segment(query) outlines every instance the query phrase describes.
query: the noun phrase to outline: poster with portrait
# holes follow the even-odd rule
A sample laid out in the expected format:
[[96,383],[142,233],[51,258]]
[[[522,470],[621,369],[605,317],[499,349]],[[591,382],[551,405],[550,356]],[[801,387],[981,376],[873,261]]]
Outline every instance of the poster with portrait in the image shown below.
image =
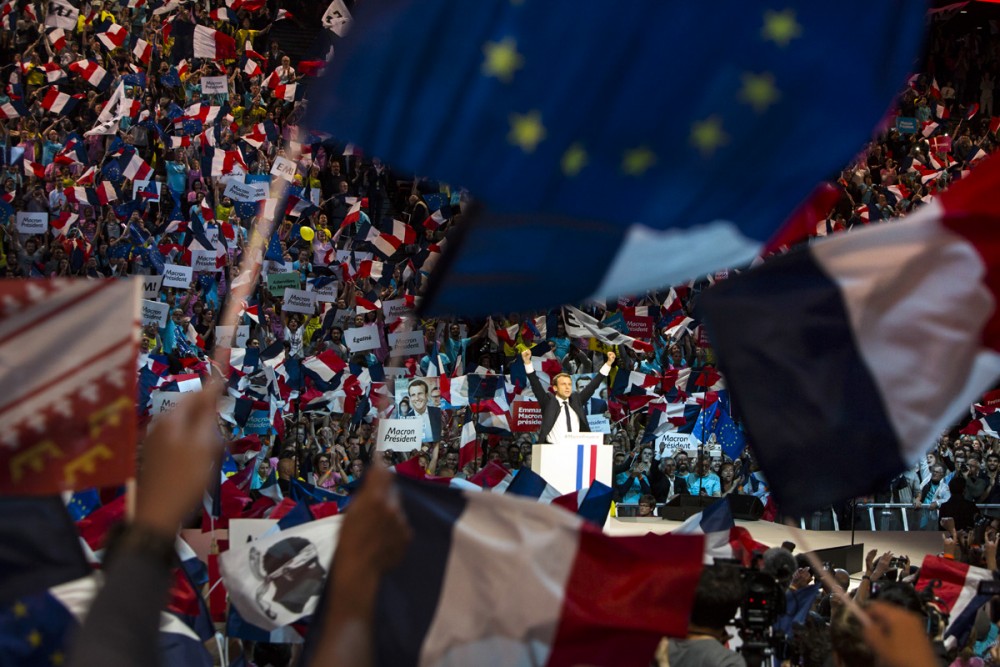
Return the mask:
[[394,418],[408,418],[415,417],[417,412],[423,410],[424,406],[429,406],[441,409],[442,405],[439,382],[439,377],[428,377],[404,378],[396,377],[394,388],[394,396],[396,407]]
[[[608,410],[608,390],[607,383],[602,381],[585,407],[586,415],[604,415]],[[582,392],[598,373],[584,373],[572,375],[573,387],[574,393]]]

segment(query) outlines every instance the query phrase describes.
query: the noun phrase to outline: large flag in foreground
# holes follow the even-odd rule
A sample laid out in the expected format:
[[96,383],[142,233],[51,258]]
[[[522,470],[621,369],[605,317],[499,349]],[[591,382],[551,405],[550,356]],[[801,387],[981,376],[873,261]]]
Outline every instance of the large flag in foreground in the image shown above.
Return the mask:
[[933,555],[927,555],[922,562],[916,587],[918,591],[932,590],[934,595],[942,601],[944,610],[949,616],[948,625],[944,632],[944,642],[946,647],[964,646],[973,627],[978,609],[991,600],[992,595],[979,595],[978,588],[981,581],[991,581],[996,578],[993,572],[985,568],[971,566],[965,563]]
[[757,455],[781,511],[795,515],[875,490],[912,463],[1000,376],[1000,315],[997,311],[1000,279],[1000,157],[992,157],[925,207],[900,221],[839,235],[770,261],[753,270],[715,285],[702,296],[698,308]]
[[652,535],[610,538],[580,517],[558,508],[506,495],[466,493],[451,488],[398,478],[405,511],[414,533],[401,564],[387,574],[380,587],[375,628],[376,664],[396,667],[419,664],[564,665],[647,665],[661,636],[686,636],[688,618],[701,567],[703,540],[700,536]]
[[[507,0],[390,0],[359,8],[353,30],[341,43],[311,103],[312,126],[328,130],[401,168],[468,188],[486,206],[458,243],[449,243],[445,274],[427,298],[435,312],[510,311],[581,301],[586,297],[637,293],[750,261],[795,206],[824,178],[855,155],[906,80],[923,31],[925,3],[904,0],[827,3],[792,0],[774,5],[731,0],[720,3],[637,1],[613,5],[559,0],[514,3]],[[843,90],[856,91],[849,110],[843,105]]]
[[65,490],[118,485],[134,474],[136,427],[136,367],[141,283],[138,279],[85,281],[57,280],[38,281],[9,280],[0,282],[0,386],[0,493],[13,495],[57,493]]

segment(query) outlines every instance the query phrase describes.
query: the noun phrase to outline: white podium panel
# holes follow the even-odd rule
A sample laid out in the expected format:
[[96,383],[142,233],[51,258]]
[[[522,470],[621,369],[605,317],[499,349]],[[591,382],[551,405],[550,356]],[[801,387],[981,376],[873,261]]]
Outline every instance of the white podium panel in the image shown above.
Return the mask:
[[557,444],[535,444],[532,449],[532,469],[563,495],[588,487],[596,480],[612,487],[613,446],[603,444],[603,434],[581,432],[569,434]]

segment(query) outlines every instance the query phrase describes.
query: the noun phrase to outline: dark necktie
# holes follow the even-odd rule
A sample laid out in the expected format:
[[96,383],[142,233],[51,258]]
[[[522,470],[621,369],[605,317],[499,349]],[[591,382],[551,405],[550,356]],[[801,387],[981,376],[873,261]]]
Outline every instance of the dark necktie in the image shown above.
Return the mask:
[[566,420],[566,424],[567,432],[568,433],[572,432],[572,424],[569,409],[568,401],[563,401],[564,412]]

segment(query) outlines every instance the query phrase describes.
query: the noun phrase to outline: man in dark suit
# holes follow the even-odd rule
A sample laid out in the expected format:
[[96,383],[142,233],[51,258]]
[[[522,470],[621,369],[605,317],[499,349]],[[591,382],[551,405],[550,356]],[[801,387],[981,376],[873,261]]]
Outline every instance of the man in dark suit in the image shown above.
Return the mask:
[[441,440],[442,413],[440,408],[428,405],[429,387],[425,381],[417,379],[412,381],[408,387],[408,394],[410,406],[413,412],[412,418],[423,420],[423,442],[436,442]]
[[650,484],[653,494],[660,503],[666,502],[677,495],[689,495],[688,485],[684,477],[675,473],[675,464],[674,459],[668,456],[664,456],[657,465],[653,466],[650,472]]
[[589,432],[586,407],[590,399],[603,379],[609,375],[611,367],[616,357],[615,352],[608,352],[606,362],[599,371],[582,390],[574,393],[571,375],[564,373],[559,373],[552,378],[553,394],[546,392],[537,377],[532,364],[531,351],[527,349],[522,351],[522,357],[531,387],[540,406],[542,414],[539,443],[554,443],[563,435],[573,432]]

